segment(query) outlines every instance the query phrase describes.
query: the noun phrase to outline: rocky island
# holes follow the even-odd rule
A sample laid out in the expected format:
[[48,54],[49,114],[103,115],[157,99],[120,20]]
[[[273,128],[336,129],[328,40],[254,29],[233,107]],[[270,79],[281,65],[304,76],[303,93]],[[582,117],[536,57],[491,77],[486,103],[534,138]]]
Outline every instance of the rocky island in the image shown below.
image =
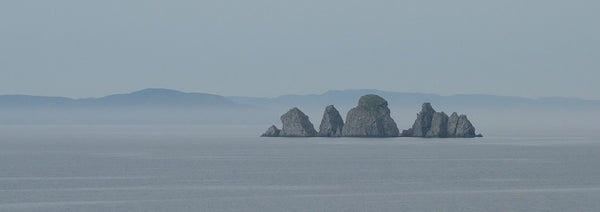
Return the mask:
[[266,132],[262,134],[262,137],[313,137],[317,135],[313,125],[310,121],[308,116],[298,109],[299,108],[294,107],[280,117],[283,127],[280,131],[276,126],[272,125]]
[[388,107],[388,102],[380,96],[371,94],[360,97],[358,106],[350,110],[347,115],[346,122],[343,129],[342,135],[348,137],[396,137],[399,135],[399,131],[395,122],[390,115],[390,110]]
[[468,119],[466,115],[459,115],[455,112],[449,117],[443,112],[436,112],[433,108],[430,103],[423,103],[421,110],[417,115],[417,118],[411,128],[402,132],[401,137],[437,137],[441,138],[454,137],[470,138],[475,137],[482,137],[482,134],[475,134],[475,128]]
[[465,138],[482,137],[482,134],[475,134],[475,128],[468,119],[466,115],[458,115],[455,111],[450,117],[443,112],[436,112],[433,108],[430,103],[424,103],[412,127],[408,130],[404,130],[400,133],[396,124],[391,116],[387,101],[378,95],[371,94],[365,95],[360,98],[356,107],[351,109],[347,114],[345,124],[337,109],[332,105],[326,106],[318,132],[314,129],[314,125],[310,122],[309,117],[296,107],[292,108],[280,117],[283,126],[281,130],[274,125],[268,128],[266,132],[261,135],[264,137],[400,137],[453,138]]
[[333,105],[330,105],[326,107],[320,126],[320,130],[318,134],[321,137],[340,137],[342,136],[342,132],[344,125],[343,119],[338,111]]

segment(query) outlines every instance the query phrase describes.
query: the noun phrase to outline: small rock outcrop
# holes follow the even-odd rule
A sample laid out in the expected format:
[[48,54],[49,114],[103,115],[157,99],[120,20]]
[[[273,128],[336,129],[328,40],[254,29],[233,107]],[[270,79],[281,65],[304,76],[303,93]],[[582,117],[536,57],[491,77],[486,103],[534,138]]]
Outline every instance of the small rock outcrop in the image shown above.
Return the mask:
[[475,129],[474,127],[469,120],[468,120],[466,115],[460,115],[458,121],[456,128],[455,135],[452,137],[477,137],[479,136],[475,134]]
[[342,136],[351,137],[395,137],[399,135],[399,131],[395,122],[390,115],[390,110],[388,107],[388,102],[380,96],[371,94],[360,97],[358,106],[350,110],[347,115],[346,122],[344,125],[342,132]]
[[325,137],[341,137],[342,135],[342,131],[344,124],[341,116],[337,109],[332,105],[330,105],[326,107],[320,126],[318,136]]
[[276,126],[272,125],[272,126],[268,128],[266,132],[261,135],[261,137],[278,137],[280,133],[280,131]]
[[284,114],[280,118],[283,125],[282,129],[279,134],[280,137],[313,137],[318,135],[313,125],[310,121],[308,116],[298,109],[299,108],[294,107]]
[[406,137],[438,137],[442,138],[451,137],[463,137],[468,138],[477,137],[481,137],[481,135],[476,135],[474,127],[468,119],[466,115],[459,115],[455,112],[449,117],[443,112],[437,112],[432,108],[430,103],[423,103],[421,111],[417,114],[417,118],[414,123],[412,128],[403,131],[401,136]]

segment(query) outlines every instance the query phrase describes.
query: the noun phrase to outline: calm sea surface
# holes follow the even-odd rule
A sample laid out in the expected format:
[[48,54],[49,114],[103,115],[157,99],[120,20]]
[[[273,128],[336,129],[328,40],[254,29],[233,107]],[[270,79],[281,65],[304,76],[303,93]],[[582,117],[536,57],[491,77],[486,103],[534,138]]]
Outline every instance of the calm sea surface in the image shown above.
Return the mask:
[[293,211],[600,211],[600,135],[556,132],[535,135],[503,133],[474,139],[426,139],[404,138],[375,139],[335,138],[262,138],[258,136],[267,126],[0,126],[0,211]]

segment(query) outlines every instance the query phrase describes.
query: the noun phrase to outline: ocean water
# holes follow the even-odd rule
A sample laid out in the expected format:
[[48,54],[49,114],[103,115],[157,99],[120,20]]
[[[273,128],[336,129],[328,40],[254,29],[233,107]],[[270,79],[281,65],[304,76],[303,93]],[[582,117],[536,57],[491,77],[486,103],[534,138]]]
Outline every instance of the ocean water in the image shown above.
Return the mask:
[[473,139],[427,139],[405,138],[370,139],[344,138],[259,138],[266,126],[0,126],[0,211],[262,211],[571,211],[600,211],[600,136],[594,134],[566,133],[559,132],[532,134],[499,133]]

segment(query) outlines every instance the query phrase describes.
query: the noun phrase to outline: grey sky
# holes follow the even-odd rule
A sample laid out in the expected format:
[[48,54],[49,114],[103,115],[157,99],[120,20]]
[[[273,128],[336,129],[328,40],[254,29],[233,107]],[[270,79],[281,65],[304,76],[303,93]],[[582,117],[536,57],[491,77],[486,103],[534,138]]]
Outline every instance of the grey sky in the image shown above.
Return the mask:
[[467,1],[425,0],[396,1],[320,0],[287,1],[277,0],[216,0],[212,1],[100,0],[96,1],[66,0],[39,1],[3,0],[0,5],[0,94],[25,94],[85,97],[127,92],[150,87],[158,87],[226,95],[271,96],[293,93],[299,94],[318,93],[333,89],[370,88],[394,91],[425,92],[442,94],[477,93],[538,97],[543,96],[562,96],[600,99],[600,26],[600,2],[593,0],[506,0],[496,1],[474,0]]

